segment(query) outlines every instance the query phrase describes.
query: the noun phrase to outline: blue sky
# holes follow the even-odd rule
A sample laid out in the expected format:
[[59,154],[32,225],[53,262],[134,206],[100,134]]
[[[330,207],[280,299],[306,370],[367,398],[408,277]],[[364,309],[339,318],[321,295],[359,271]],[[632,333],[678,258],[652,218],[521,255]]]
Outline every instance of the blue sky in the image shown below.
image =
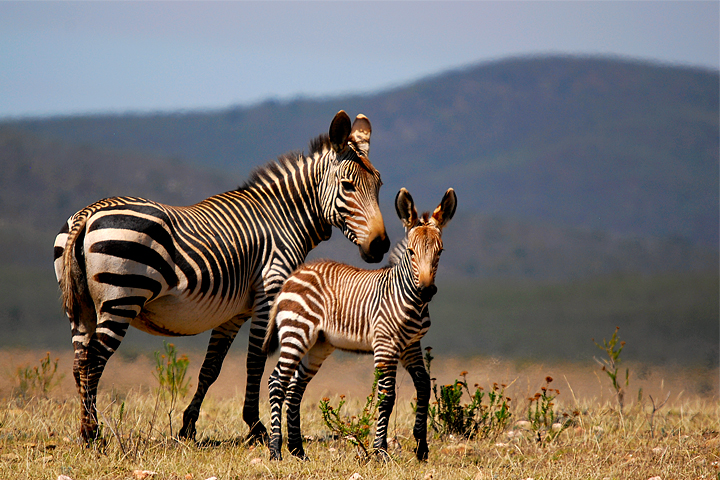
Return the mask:
[[720,2],[619,1],[381,2],[12,2],[0,1],[0,117],[59,115],[78,113],[167,111],[247,105],[269,98],[322,97],[375,91],[402,84],[449,69],[511,56],[561,53],[611,55],[720,69]]

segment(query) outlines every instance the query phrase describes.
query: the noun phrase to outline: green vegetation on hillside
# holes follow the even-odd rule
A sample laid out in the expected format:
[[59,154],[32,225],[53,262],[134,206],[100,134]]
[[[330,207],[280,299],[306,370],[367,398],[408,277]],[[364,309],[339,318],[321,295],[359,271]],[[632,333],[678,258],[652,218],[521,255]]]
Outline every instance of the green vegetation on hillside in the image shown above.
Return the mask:
[[[704,364],[718,361],[718,272],[720,74],[713,71],[604,58],[540,57],[503,60],[450,72],[377,94],[329,99],[276,102],[204,112],[29,119],[0,122],[0,328],[10,334],[0,337],[0,346],[69,346],[68,321],[60,312],[52,264],[52,246],[56,232],[69,215],[95,200],[112,195],[135,195],[175,205],[190,204],[243,183],[253,169],[290,150],[304,148],[310,139],[327,130],[328,121],[339,109],[368,115],[373,125],[371,160],[382,174],[381,208],[393,242],[402,235],[391,203],[400,186],[410,189],[420,208],[430,208],[450,185],[458,192],[458,217],[444,234],[446,248],[440,268],[439,293],[431,306],[435,325],[429,335],[438,351],[505,356],[575,358],[585,349],[578,346],[619,325],[633,346],[626,354],[639,360]],[[356,249],[336,230],[332,240],[312,254],[361,265]],[[131,330],[120,351],[162,342]],[[186,344],[204,348],[206,339],[189,339]]]
[[489,280],[458,282],[438,281],[438,292],[430,306],[432,325],[424,343],[437,347],[439,352],[466,355],[483,355],[524,359],[586,359],[592,338],[598,339],[619,325],[628,346],[622,354],[629,360],[661,363],[676,362],[712,367],[718,365],[718,339],[720,335],[718,293],[720,286],[717,274],[674,273],[651,276],[630,275],[599,277],[591,280],[547,283]]
[[14,121],[14,127],[78,144],[180,158],[244,176],[256,166],[292,149],[304,148],[310,138],[325,131],[328,120],[340,109],[367,114],[373,123],[372,160],[383,174],[389,202],[401,186],[407,187],[421,204],[440,195],[451,185],[457,191],[462,209],[481,209],[485,214],[517,217],[641,236],[677,236],[708,245],[718,245],[719,100],[720,82],[719,72],[607,58],[533,57],[496,61],[438,75],[405,86],[371,95],[262,104],[219,111],[141,115],[107,115]]

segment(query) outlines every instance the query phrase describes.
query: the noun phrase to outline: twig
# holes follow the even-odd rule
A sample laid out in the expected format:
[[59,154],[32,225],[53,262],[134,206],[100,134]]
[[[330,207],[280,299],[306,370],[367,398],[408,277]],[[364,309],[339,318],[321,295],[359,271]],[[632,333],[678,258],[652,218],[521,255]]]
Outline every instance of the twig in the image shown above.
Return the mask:
[[123,456],[126,456],[126,450],[121,438],[111,423],[107,418],[104,413],[103,411],[99,412],[105,423],[111,431],[118,442],[118,443],[123,454]]
[[649,419],[651,434],[651,438],[654,438],[654,417],[655,413],[661,409],[665,405],[668,400],[670,396],[671,392],[668,392],[667,396],[663,402],[656,406],[655,400],[653,399],[652,395],[648,395],[652,403],[652,411],[650,415],[650,421]]

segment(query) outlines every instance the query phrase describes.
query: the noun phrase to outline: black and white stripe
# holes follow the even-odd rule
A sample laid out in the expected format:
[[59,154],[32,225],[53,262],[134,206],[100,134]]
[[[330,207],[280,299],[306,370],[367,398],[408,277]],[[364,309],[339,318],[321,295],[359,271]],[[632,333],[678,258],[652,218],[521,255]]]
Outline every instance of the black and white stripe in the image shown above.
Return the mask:
[[378,270],[368,270],[330,261],[313,262],[302,266],[287,279],[276,299],[270,315],[270,323],[263,348],[268,352],[280,345],[280,358],[269,380],[272,430],[270,445],[271,456],[280,460],[282,439],[281,420],[283,403],[287,403],[288,427],[288,448],[293,455],[304,457],[299,418],[300,402],[307,385],[334,349],[373,353],[375,366],[381,373],[377,390],[385,395],[379,406],[379,414],[373,447],[380,452],[387,449],[387,429],[395,398],[395,379],[398,360],[412,376],[418,399],[414,432],[417,459],[424,460],[428,457],[427,434],[427,412],[430,395],[430,379],[424,365],[420,341],[431,325],[427,305],[437,290],[434,283],[442,246],[441,231],[454,214],[456,206],[456,195],[450,188],[434,212],[418,218],[412,198],[406,189],[401,189],[396,198],[396,210],[407,231],[403,244],[394,252],[392,265]]
[[63,295],[64,307],[71,321],[75,359],[73,370],[82,401],[81,434],[86,442],[97,436],[96,396],[98,382],[108,358],[117,350],[130,324],[152,334],[173,336],[192,335],[212,329],[212,334],[193,400],[185,412],[180,436],[193,437],[199,410],[209,386],[216,380],[226,353],[242,324],[252,317],[247,362],[248,375],[243,416],[253,439],[264,439],[267,435],[258,415],[259,388],[266,358],[261,349],[271,303],[286,277],[303,261],[310,250],[330,237],[332,225],[342,230],[344,235],[359,246],[362,258],[370,262],[380,262],[389,245],[378,203],[380,175],[367,158],[371,128],[367,118],[359,114],[354,123],[341,110],[332,121],[329,132],[312,142],[309,155],[294,153],[257,170],[242,188],[215,196],[189,207],[172,207],[136,197],[107,198],[85,208],[70,218],[55,240],[55,270]]

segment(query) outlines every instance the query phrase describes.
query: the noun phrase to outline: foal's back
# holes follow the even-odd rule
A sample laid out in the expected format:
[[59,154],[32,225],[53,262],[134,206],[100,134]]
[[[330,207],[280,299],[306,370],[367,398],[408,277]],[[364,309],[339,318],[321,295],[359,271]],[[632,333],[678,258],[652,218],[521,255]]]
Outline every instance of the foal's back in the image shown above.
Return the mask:
[[288,278],[276,300],[271,318],[277,313],[277,321],[283,325],[307,330],[314,330],[336,348],[355,351],[372,351],[372,334],[374,318],[379,310],[385,283],[385,278],[388,268],[368,270],[329,260],[318,260],[301,266]]

